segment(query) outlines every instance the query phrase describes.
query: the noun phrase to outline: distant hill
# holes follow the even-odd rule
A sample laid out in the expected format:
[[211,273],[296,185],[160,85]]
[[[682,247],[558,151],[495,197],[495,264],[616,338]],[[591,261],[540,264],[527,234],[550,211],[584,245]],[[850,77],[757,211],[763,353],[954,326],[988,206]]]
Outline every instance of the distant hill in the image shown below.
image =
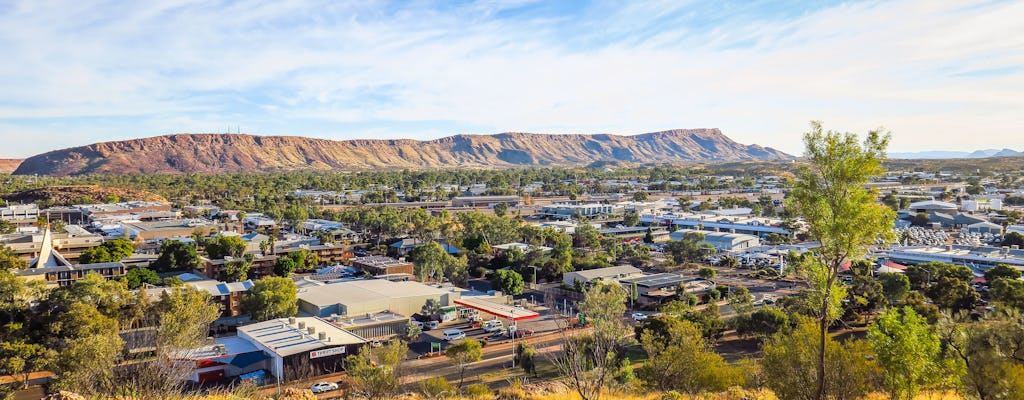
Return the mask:
[[168,203],[167,199],[161,196],[147,191],[129,188],[111,187],[104,187],[93,185],[81,185],[77,186],[53,186],[17,192],[2,197],[5,201],[17,203],[30,203],[41,201],[56,205],[64,205],[99,203],[113,200],[120,201],[150,201]]
[[1024,156],[1024,152],[1004,148],[1000,150],[994,149],[977,150],[972,152],[962,151],[932,151],[893,153],[888,155],[889,158],[900,159],[946,159],[969,158],[1007,157],[1013,157]]
[[24,160],[18,159],[0,159],[0,174],[9,174],[15,171],[22,162]]
[[773,148],[739,144],[715,129],[685,129],[626,136],[607,134],[587,135],[557,134],[505,133],[490,135],[458,135],[428,141],[406,140],[354,140],[338,141],[312,138],[237,134],[178,134],[131,140],[101,143],[44,153],[24,160],[14,174],[64,175],[135,173],[214,173],[296,170],[305,169],[328,170],[415,169],[460,167],[581,166],[603,161],[638,162],[777,160],[793,158]]

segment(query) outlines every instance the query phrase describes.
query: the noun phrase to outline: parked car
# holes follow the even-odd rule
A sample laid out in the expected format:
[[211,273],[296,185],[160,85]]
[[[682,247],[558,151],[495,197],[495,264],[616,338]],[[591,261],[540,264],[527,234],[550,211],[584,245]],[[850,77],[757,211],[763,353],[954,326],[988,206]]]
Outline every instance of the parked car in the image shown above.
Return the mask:
[[503,322],[499,320],[489,320],[484,322],[481,326],[484,331],[489,332],[499,332],[504,331],[505,328]]
[[311,391],[314,393],[323,393],[332,391],[340,389],[338,383],[328,382],[319,382],[311,386]]
[[517,338],[522,338],[526,337],[531,336],[534,334],[534,330],[524,329],[518,329],[514,331],[514,337]]
[[633,313],[632,315],[632,319],[635,321],[642,321],[646,319],[647,319],[647,315],[643,313]]
[[426,324],[426,329],[435,329],[439,326],[439,322],[437,321],[435,321],[431,320],[433,321],[428,321]]
[[466,338],[466,333],[459,329],[451,329],[445,331],[443,335],[443,339],[447,341],[452,341]]

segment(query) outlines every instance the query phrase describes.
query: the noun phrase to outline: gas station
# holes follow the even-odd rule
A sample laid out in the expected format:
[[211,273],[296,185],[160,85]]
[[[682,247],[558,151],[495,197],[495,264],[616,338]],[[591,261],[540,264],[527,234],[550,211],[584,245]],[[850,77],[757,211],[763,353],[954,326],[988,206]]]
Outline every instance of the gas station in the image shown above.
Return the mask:
[[464,297],[453,301],[456,305],[476,310],[491,315],[500,320],[508,320],[507,333],[511,339],[511,343],[513,358],[513,366],[514,368],[515,352],[516,321],[531,319],[540,317],[539,313],[523,308],[494,301],[492,297]]

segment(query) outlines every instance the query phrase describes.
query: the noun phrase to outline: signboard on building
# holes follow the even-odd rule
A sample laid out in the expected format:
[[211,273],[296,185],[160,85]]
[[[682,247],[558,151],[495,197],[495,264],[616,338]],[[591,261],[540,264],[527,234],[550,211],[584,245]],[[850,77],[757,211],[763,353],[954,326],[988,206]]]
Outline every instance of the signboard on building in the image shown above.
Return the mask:
[[345,354],[345,346],[338,347],[320,350],[311,351],[309,354],[309,358],[312,359],[330,356],[341,354]]

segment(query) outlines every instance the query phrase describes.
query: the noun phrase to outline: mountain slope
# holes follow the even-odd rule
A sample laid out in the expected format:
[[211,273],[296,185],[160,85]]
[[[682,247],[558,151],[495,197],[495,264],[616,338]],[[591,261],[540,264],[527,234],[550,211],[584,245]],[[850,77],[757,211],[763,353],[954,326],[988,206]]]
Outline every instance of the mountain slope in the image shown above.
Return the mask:
[[22,161],[23,160],[17,159],[0,159],[0,174],[9,174],[16,170]]
[[428,141],[406,140],[355,140],[337,141],[311,138],[236,134],[180,134],[97,144],[49,152],[31,157],[22,162],[14,174],[75,175],[93,173],[210,173],[310,169],[362,170],[388,168],[498,167],[539,165],[564,166],[583,165],[598,161],[660,162],[684,161],[783,159],[791,156],[770,148],[736,143],[715,128],[666,131],[630,136],[604,134],[594,135],[558,135],[519,133],[505,133],[493,135],[458,135]]

